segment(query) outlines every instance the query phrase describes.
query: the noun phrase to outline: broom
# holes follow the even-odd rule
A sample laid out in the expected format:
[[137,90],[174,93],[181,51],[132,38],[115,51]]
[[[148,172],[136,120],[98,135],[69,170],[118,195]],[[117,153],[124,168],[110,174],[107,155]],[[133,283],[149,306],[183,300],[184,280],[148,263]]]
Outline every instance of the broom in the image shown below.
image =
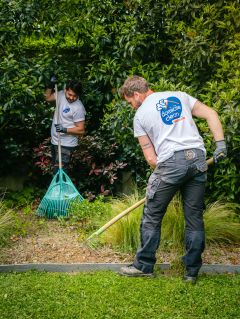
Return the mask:
[[[59,167],[58,171],[54,177],[51,183],[36,212],[38,216],[44,216],[48,218],[67,217],[70,206],[73,202],[82,202],[84,199],[80,194],[74,185],[71,180],[62,168],[61,143],[60,136],[60,132],[58,132],[58,147]],[[56,106],[57,118],[59,124],[59,116],[58,93],[57,86],[55,83]]]

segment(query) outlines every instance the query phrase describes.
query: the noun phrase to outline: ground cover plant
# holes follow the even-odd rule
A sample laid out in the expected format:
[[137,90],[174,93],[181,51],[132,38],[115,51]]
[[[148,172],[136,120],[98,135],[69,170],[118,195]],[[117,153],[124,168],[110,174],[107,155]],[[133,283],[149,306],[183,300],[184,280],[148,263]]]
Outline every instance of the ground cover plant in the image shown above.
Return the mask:
[[58,219],[61,224],[67,226],[73,226],[78,229],[78,231],[81,236],[83,240],[91,232],[100,227],[104,220],[110,218],[112,210],[111,205],[109,199],[107,201],[103,195],[97,197],[94,201],[90,201],[86,199],[82,202],[75,202],[70,206],[69,213],[69,218],[64,218],[59,217]]
[[44,220],[37,219],[35,215],[36,201],[34,198],[34,194],[36,195],[38,191],[28,188],[27,187],[24,191],[20,192],[9,192],[3,193],[0,202],[0,247],[3,247],[13,242],[22,236],[26,236],[33,232],[34,232],[41,228],[44,224]]
[[103,318],[133,319],[137,318],[168,319],[176,318],[183,319],[222,319],[239,318],[239,293],[240,275],[216,275],[200,276],[199,280],[196,285],[189,285],[183,282],[180,276],[172,275],[157,274],[156,278],[133,278],[123,277],[111,272],[103,272],[70,274],[48,273],[28,272],[15,274],[0,274],[0,309],[1,317],[5,319],[23,319],[28,318],[43,319],[67,319],[80,318],[84,319]]

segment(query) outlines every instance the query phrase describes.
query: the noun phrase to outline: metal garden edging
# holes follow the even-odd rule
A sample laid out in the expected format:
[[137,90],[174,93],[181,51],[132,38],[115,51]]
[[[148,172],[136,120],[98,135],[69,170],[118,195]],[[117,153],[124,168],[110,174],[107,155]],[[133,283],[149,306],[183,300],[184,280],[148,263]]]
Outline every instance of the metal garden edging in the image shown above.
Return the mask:
[[[39,264],[32,263],[28,264],[12,264],[0,265],[0,273],[19,272],[31,271],[32,270],[43,272],[64,272],[68,273],[75,272],[81,272],[104,271],[109,271],[118,272],[122,266],[125,266],[129,264],[123,263],[83,263],[79,264],[77,263],[69,264],[49,263],[45,263]],[[236,274],[240,274],[240,265],[236,265],[212,264],[204,264],[201,269],[199,273],[212,274],[223,273]],[[160,264],[156,264],[156,268],[162,270],[167,270],[171,269],[171,264],[167,263]]]

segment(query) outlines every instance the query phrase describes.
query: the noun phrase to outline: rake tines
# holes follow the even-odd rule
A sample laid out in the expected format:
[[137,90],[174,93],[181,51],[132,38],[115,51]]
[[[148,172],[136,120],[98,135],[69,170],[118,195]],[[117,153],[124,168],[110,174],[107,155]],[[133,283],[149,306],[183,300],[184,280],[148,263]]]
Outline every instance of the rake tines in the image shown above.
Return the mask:
[[69,208],[72,203],[77,201],[81,203],[84,199],[80,194],[66,173],[60,168],[57,173],[54,177],[51,183],[36,212],[38,216],[44,216],[48,218],[67,217]]

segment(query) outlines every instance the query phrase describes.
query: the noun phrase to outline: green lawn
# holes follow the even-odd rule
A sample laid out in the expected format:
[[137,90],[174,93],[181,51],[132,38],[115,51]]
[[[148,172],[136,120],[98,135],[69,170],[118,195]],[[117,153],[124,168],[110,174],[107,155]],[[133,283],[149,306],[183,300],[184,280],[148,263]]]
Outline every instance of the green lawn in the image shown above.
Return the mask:
[[28,272],[15,274],[0,274],[0,319],[6,319],[41,318],[58,319],[62,318],[67,319],[115,318],[128,319],[140,318],[149,319],[157,318],[162,319],[188,318],[199,319],[207,318],[212,319],[217,318],[222,319],[227,318],[235,319],[240,318],[239,299],[240,275],[218,275],[200,276],[199,280],[196,285],[187,284],[182,282],[179,276],[170,277],[158,274],[156,278],[134,278],[122,277],[112,272],[101,272],[72,274],[54,273]]

